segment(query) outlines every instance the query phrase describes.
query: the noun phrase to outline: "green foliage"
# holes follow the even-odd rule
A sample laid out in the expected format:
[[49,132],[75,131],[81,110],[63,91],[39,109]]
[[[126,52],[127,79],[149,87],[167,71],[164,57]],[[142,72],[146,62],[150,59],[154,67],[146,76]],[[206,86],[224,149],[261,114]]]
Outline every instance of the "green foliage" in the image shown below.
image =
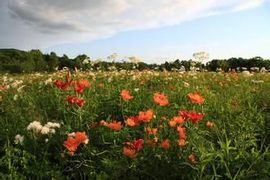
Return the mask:
[[[65,90],[56,87],[50,80],[64,80],[65,72],[59,72],[51,74],[44,73],[24,74],[19,76],[9,74],[1,76],[1,80],[3,88],[0,92],[0,124],[1,128],[0,139],[0,177],[7,179],[266,179],[270,176],[269,125],[269,95],[270,91],[269,74],[255,74],[251,77],[244,77],[239,74],[219,73],[195,73],[157,72],[153,71],[141,72],[136,71],[122,72],[116,70],[112,72],[84,73],[73,73],[72,80],[87,79],[92,85],[81,94],[74,92],[74,84]],[[189,121],[185,122],[187,137],[186,146],[178,146],[178,135],[176,130],[167,123],[182,110],[191,110],[204,113],[204,117],[198,124],[194,124]],[[80,144],[72,157],[64,145],[69,133],[78,131],[85,132],[89,137],[89,144]],[[138,115],[139,111],[144,111],[152,108],[155,116],[149,123],[141,122],[139,126],[131,127],[124,124],[128,117]],[[38,121],[43,125],[49,122],[59,123],[61,127],[56,129],[55,134],[45,134],[35,133],[26,127],[33,121]],[[130,158],[123,155],[123,149],[125,142],[129,142],[139,138],[144,139],[144,145],[135,158]],[[164,92],[168,97],[170,105],[162,107],[154,103],[152,95],[157,92]],[[192,103],[186,96],[191,92],[199,92],[206,99],[202,105]],[[115,120],[122,122],[122,130],[116,131],[99,124],[101,120],[108,122]],[[67,95],[73,95],[85,99],[85,105],[80,107],[75,104],[69,104],[66,100]],[[120,96],[120,92],[124,89],[128,89],[133,97],[130,101],[124,101]],[[160,147],[160,142],[165,139],[169,139],[171,146],[166,150]],[[147,127],[158,128],[157,135],[147,135],[145,131]],[[18,134],[23,135],[25,140],[21,143],[14,143],[14,137]],[[154,145],[146,143],[154,137],[158,138],[158,142]],[[214,126],[210,129],[206,124],[207,120],[213,122]],[[192,153],[195,157],[195,163],[188,159]],[[110,64],[118,68],[118,63]],[[105,64],[99,63],[105,68]]]

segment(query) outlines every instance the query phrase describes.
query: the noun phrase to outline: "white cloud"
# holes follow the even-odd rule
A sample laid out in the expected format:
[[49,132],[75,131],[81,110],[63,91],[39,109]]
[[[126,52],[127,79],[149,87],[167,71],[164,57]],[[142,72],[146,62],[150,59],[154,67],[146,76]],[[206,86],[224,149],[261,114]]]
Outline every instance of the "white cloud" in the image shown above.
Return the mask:
[[0,31],[0,47],[10,46],[22,48],[35,47],[33,48],[45,47],[62,43],[78,41],[87,41],[100,38],[109,37],[117,33],[122,31],[154,28],[178,24],[184,22],[211,15],[248,9],[258,6],[264,2],[263,0],[195,0],[6,0],[2,1],[0,12],[0,23],[5,25]]

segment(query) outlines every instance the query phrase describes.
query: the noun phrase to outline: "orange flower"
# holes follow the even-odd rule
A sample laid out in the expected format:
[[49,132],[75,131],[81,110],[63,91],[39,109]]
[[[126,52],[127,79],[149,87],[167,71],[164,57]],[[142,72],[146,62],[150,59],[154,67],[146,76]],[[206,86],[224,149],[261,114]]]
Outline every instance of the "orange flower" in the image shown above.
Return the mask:
[[194,154],[190,154],[188,157],[188,160],[192,162],[190,163],[196,164],[197,163],[196,158]]
[[190,93],[187,95],[191,102],[193,103],[202,105],[203,104],[205,100],[203,96],[202,96],[198,93]]
[[177,116],[173,117],[169,122],[169,125],[172,127],[174,127],[178,124],[183,124],[184,122],[184,118],[183,120],[182,116]]
[[160,147],[161,145],[161,148],[165,149],[169,149],[170,147],[170,140],[169,139],[165,139],[165,140],[161,142]]
[[89,139],[88,138],[88,137],[85,132],[76,132],[75,135],[75,139],[78,143],[79,145],[81,143],[88,144]]
[[155,137],[152,139],[147,139],[147,144],[153,146],[155,146],[158,141],[158,139],[159,138]]
[[137,151],[133,148],[128,147],[124,147],[123,150],[123,155],[124,155],[130,158],[135,158],[137,155]]
[[146,111],[145,112],[141,111],[140,110],[138,118],[140,121],[149,122],[152,120],[154,114],[152,109],[150,109]]
[[148,128],[145,128],[146,133],[149,135],[156,135],[156,134],[158,130],[157,128],[146,127]]
[[75,81],[75,91],[78,93],[82,93],[85,89],[90,87],[91,85],[88,80],[82,79],[83,80],[79,80]]
[[89,139],[85,132],[78,132],[74,133],[71,133],[68,137],[66,141],[64,141],[64,145],[67,149],[69,152],[71,156],[73,156],[78,147],[81,143],[87,144],[89,140]]
[[75,152],[76,151],[78,146],[79,146],[79,144],[76,140],[76,139],[72,137],[68,137],[68,138],[65,142],[64,140],[64,145],[67,149],[69,152],[71,156],[73,156]]
[[213,127],[214,125],[214,123],[210,121],[207,121],[206,124],[207,128],[209,128],[209,129]]
[[129,90],[124,89],[123,91],[122,89],[120,96],[121,94],[121,96],[124,101],[128,101],[134,98],[133,97],[132,95],[131,97]]
[[169,102],[166,95],[164,93],[156,92],[158,93],[154,93],[153,99],[155,103],[161,106],[166,106],[170,103]]
[[115,131],[120,130],[121,130],[121,123],[119,120],[118,122],[116,121],[115,120],[109,123],[108,123],[103,120],[100,122],[100,124],[113,130],[117,130]]
[[127,142],[123,143],[126,145],[123,149],[123,155],[127,156],[128,157],[133,158],[137,156],[137,152],[141,149],[143,148],[144,140],[142,139],[136,139],[138,140],[134,140],[133,142]]
[[186,140],[186,128],[183,126],[178,126],[177,129],[179,135],[179,139],[183,139]]
[[140,121],[138,116],[131,116],[133,117],[129,117],[125,122],[126,125],[129,126],[133,126],[131,127],[139,125]]
[[178,141],[178,145],[181,146],[181,147],[186,145],[186,140],[184,139],[179,139]]

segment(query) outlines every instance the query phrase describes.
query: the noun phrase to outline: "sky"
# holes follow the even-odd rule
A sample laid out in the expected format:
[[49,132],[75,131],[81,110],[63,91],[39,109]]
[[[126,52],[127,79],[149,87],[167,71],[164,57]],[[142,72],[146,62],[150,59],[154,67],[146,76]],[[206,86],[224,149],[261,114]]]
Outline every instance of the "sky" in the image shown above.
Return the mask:
[[60,56],[65,54],[72,58],[83,53],[94,59],[105,58],[111,54],[117,53],[119,59],[132,56],[140,57],[142,61],[149,63],[160,63],[166,61],[172,61],[176,59],[191,59],[193,53],[203,51],[209,53],[209,59],[219,58],[242,57],[247,58],[258,56],[270,59],[270,0],[75,0],[0,0],[0,48],[15,48],[24,50],[39,49],[44,53],[55,52]]

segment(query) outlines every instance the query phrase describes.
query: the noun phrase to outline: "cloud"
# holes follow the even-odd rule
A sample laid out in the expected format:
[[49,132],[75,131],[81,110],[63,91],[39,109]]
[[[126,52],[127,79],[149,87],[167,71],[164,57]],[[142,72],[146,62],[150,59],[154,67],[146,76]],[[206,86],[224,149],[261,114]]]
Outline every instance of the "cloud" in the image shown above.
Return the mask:
[[[143,29],[155,28],[179,24],[183,22],[188,21],[207,16],[234,11],[238,11],[256,7],[263,3],[263,0],[203,0],[157,0],[153,1],[145,0],[45,0],[2,0],[2,6],[8,9],[4,11],[4,8],[0,12],[0,17],[0,23],[7,23],[0,33],[7,31],[8,33],[0,36],[5,36],[0,43],[0,47],[5,45],[2,43],[19,44],[23,45],[28,42],[34,46],[47,46],[76,41],[87,41],[100,38],[109,37],[119,32],[123,31]],[[11,42],[13,38],[18,40],[15,42]],[[26,36],[32,36],[30,40]],[[36,37],[34,41],[32,37]]]

